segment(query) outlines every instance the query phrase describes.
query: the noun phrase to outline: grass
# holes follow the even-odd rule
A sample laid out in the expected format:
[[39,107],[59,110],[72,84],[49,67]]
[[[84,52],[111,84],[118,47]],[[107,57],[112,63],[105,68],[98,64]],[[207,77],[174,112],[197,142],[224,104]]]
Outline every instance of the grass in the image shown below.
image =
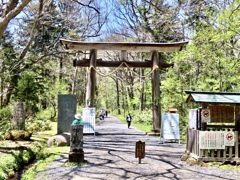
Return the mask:
[[24,180],[33,180],[38,172],[43,170],[46,169],[49,164],[53,161],[59,158],[61,154],[66,153],[69,151],[69,147],[66,146],[62,147],[54,147],[48,148],[46,154],[49,153],[51,154],[46,158],[38,161],[36,163],[24,173],[21,179]]
[[[37,133],[32,135],[31,140],[32,141],[14,141],[6,140],[0,141],[0,155],[1,159],[0,168],[0,180],[8,179],[9,178],[13,176],[15,172],[14,171],[19,169],[26,165],[28,165],[34,158],[41,159],[39,161],[41,164],[39,165],[46,164],[47,161],[53,161],[51,160],[57,157],[55,156],[62,152],[67,152],[68,149],[69,151],[69,147],[59,147],[59,149],[55,149],[54,147],[50,150],[46,147],[46,143],[49,138],[57,133],[57,122],[52,122],[51,124],[52,128],[51,130],[40,132]],[[30,173],[30,174],[34,173],[34,171]]]
[[[153,126],[151,125],[138,124],[134,123],[134,120],[131,124],[131,126],[137,127],[138,129],[143,131],[147,133],[152,131]],[[122,115],[113,114],[113,116],[117,118],[122,122],[126,124],[127,124],[126,119],[125,121],[126,118]]]
[[141,130],[145,132],[151,132],[153,127],[151,126],[153,125],[149,125],[135,124],[133,122],[132,126],[136,127]]
[[39,132],[35,134],[32,135],[31,139],[34,141],[43,142],[47,141],[50,137],[56,134],[57,134],[57,122],[51,122],[51,125],[52,129],[50,130]]

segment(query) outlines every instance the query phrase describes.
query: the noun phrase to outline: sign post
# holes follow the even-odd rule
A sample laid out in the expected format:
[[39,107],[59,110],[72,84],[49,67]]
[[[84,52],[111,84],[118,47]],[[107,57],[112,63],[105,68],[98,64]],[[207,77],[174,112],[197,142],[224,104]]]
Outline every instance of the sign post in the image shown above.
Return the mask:
[[139,164],[141,164],[141,159],[145,157],[145,142],[138,141],[137,143],[136,141],[135,154],[135,158],[139,158]]

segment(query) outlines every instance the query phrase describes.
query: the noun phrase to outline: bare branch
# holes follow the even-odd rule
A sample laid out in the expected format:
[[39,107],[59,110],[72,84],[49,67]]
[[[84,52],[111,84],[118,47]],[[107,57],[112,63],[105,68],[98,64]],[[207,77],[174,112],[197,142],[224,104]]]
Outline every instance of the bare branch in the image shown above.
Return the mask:
[[79,0],[72,0],[75,2],[83,6],[88,7],[95,10],[98,14],[100,14],[99,10],[94,7],[90,5],[92,1],[90,0],[88,4],[82,4],[84,3],[77,1]]

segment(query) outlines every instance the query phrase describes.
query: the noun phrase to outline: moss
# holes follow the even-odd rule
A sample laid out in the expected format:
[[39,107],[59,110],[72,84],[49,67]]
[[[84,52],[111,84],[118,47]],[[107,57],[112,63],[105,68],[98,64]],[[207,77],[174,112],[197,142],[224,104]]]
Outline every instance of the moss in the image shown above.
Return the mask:
[[21,141],[26,140],[30,140],[31,136],[32,136],[32,132],[31,131],[17,130],[13,130],[11,131],[7,131],[5,134],[5,138],[6,140]]

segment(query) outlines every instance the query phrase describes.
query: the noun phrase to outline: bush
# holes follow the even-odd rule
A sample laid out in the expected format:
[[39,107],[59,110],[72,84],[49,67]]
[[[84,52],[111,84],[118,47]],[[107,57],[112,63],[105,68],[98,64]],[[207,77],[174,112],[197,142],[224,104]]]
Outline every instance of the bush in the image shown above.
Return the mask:
[[5,132],[9,130],[10,128],[11,130],[11,126],[12,112],[12,106],[9,106],[5,107],[1,109],[0,110],[0,140],[3,140],[4,138]]
[[12,117],[12,113],[13,107],[9,105],[10,106],[3,107],[5,108],[0,109],[0,120],[10,120]]
[[57,120],[56,117],[56,113],[53,107],[50,107],[50,108],[43,110],[42,110],[36,115],[37,119],[42,120],[48,119],[52,121],[56,121]]
[[134,123],[138,124],[151,125],[152,125],[153,120],[152,119],[152,110],[150,109],[146,110],[145,110],[140,114],[141,113],[136,113],[132,114],[132,118]]
[[49,120],[42,120],[28,119],[26,122],[26,130],[34,132],[38,132],[47,130],[51,130],[52,129],[51,125],[51,121]]

